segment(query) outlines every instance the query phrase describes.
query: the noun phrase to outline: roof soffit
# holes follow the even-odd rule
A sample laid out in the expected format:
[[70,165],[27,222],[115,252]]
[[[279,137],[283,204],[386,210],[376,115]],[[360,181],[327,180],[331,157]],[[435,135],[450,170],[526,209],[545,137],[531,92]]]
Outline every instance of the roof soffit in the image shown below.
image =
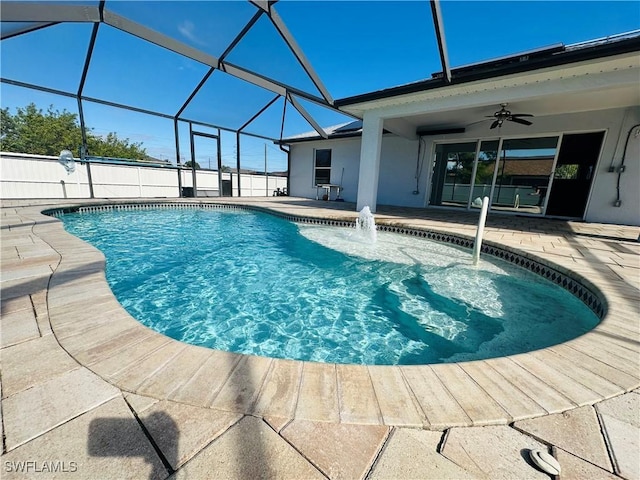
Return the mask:
[[[402,111],[413,105],[418,113],[434,112],[469,106],[486,104],[486,100],[480,100],[481,97],[488,98],[487,93],[494,93],[496,97],[504,96],[507,101],[508,90],[545,87],[543,90],[551,94],[556,85],[559,92],[566,88],[565,82],[569,80],[576,89],[590,89],[598,85],[606,78],[607,86],[612,87],[617,84],[626,85],[630,82],[637,83],[640,58],[636,51],[614,57],[546,68],[532,72],[521,73],[461,84],[455,84],[408,94],[395,96],[339,107],[339,109],[361,118],[367,111],[385,118],[403,115]],[[475,103],[473,96],[479,96]]]

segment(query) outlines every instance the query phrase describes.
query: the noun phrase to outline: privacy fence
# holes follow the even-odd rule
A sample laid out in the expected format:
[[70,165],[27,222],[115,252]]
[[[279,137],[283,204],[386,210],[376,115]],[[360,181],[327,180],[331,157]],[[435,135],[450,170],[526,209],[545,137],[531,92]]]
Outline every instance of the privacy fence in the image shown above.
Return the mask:
[[[193,172],[189,169],[170,166],[136,165],[118,163],[108,160],[92,161],[83,163],[77,162],[74,173],[68,173],[58,161],[58,157],[0,152],[0,199],[30,198],[134,198],[138,197],[151,198],[176,198],[180,196],[193,196]],[[278,189],[283,192],[287,187],[287,177],[275,176],[206,170],[196,170],[196,186],[197,196],[272,196]]]

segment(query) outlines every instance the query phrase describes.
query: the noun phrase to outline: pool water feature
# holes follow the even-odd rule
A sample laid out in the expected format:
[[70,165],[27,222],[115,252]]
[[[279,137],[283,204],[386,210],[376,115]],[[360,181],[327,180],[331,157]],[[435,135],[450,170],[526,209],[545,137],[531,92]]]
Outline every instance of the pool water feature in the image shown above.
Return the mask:
[[66,214],[61,217],[68,231],[101,249],[107,258],[106,277],[117,299],[132,316],[154,330],[183,342],[234,352],[310,361],[379,365],[440,363],[497,357],[538,349],[562,342],[585,333],[599,322],[595,314],[575,296],[541,277],[497,259],[485,258],[474,268],[470,251],[432,241],[379,231],[375,243],[362,242],[347,228],[298,224],[264,213],[238,210],[192,209],[181,210],[149,209]]

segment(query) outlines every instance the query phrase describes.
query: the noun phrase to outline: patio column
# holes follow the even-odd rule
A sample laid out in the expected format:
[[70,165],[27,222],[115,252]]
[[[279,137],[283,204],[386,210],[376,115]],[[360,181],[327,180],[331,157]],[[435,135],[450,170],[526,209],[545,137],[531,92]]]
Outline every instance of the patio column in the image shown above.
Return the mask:
[[369,206],[371,212],[376,212],[376,207],[379,171],[383,126],[384,120],[380,117],[365,113],[363,120],[363,128],[361,140],[361,146],[358,187],[357,196],[357,210],[359,211],[366,206]]

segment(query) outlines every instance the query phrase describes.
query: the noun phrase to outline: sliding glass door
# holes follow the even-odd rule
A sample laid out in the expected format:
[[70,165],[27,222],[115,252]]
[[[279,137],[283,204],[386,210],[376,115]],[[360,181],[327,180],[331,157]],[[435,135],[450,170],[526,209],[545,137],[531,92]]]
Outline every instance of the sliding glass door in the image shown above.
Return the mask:
[[559,136],[477,141],[470,142],[436,145],[434,157],[429,205],[447,206],[467,208],[479,208],[485,195],[490,198],[492,210],[513,211],[532,214],[543,214],[556,156]]
[[491,198],[491,191],[498,152],[499,140],[481,141],[477,158],[477,162],[473,187],[473,192],[471,200],[471,208],[480,208],[482,204],[482,199],[486,196]]
[[471,189],[473,171],[476,154],[477,141],[465,143],[451,144],[438,144],[436,147],[434,167],[432,175],[432,187],[430,199],[430,205],[441,205],[467,208]]
[[543,213],[548,189],[557,149],[558,137],[549,137],[514,139],[503,140],[499,155],[496,178],[490,207],[495,210],[505,210],[539,214]]

